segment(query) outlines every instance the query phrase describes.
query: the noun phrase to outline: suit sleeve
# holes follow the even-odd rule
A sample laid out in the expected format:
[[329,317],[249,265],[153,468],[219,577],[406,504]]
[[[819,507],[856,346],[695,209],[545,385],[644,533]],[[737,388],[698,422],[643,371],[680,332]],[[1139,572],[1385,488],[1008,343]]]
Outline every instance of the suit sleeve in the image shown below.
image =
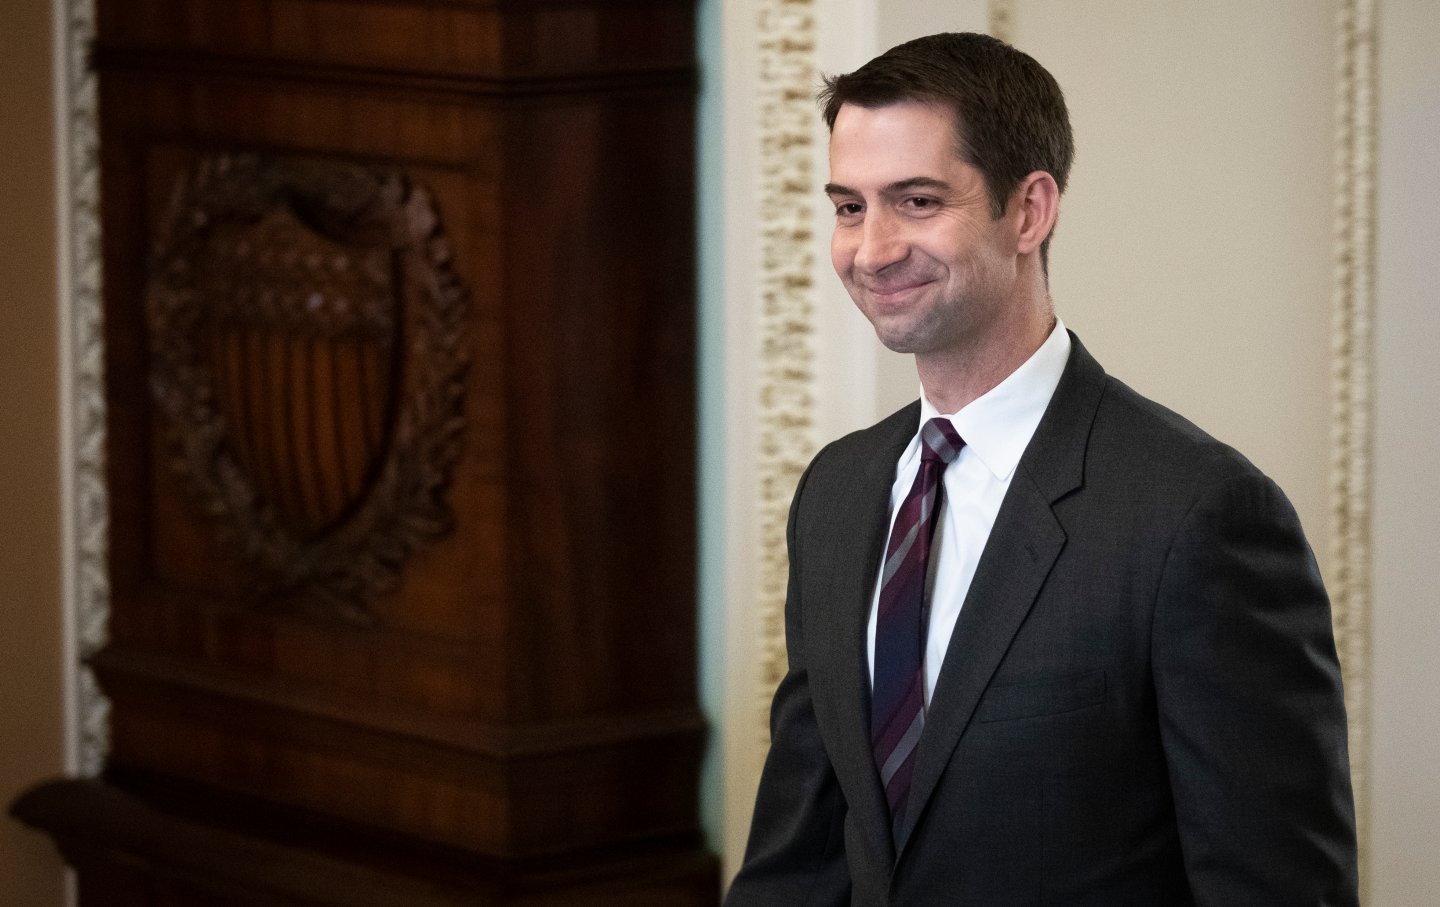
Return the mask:
[[1198,498],[1181,525],[1167,557],[1154,617],[1152,651],[1159,723],[1170,774],[1185,869],[1196,906],[1357,905],[1356,847],[1342,687],[1326,594],[1293,508],[1273,482],[1252,469],[1214,484]]
[[804,488],[810,473],[808,469],[793,498],[787,530],[787,546],[790,557],[785,623],[788,670],[774,696],[771,712],[771,744],[760,782],[744,862],[726,897],[725,907],[842,907],[850,902],[850,883],[843,842],[843,826],[847,807],[819,732],[809,689],[800,598],[801,545],[797,541]]

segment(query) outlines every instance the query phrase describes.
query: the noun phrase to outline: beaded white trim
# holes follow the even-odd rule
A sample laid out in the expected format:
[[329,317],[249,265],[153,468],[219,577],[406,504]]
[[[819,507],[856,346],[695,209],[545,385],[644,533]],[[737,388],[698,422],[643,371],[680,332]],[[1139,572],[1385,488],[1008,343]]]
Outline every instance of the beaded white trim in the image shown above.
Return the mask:
[[814,132],[818,72],[814,0],[760,0],[757,6],[757,46],[760,222],[758,359],[759,367],[757,472],[759,549],[758,603],[760,656],[756,704],[761,741],[768,741],[766,717],[775,688],[785,671],[784,608],[788,578],[788,561],[785,538],[790,498],[815,446],[815,311],[813,202],[817,194]]
[[1350,754],[1360,852],[1362,893],[1367,887],[1370,718],[1370,619],[1372,598],[1371,531],[1374,351],[1373,347],[1376,130],[1376,16],[1374,0],[1340,0],[1336,15],[1336,87],[1332,386],[1333,400],[1331,486],[1333,574],[1330,585],[1337,647],[1345,679],[1345,694],[1350,734]]
[[63,16],[58,51],[60,159],[59,164],[61,239],[60,262],[62,510],[66,649],[69,654],[66,677],[68,770],[90,777],[101,772],[108,750],[108,703],[83,660],[104,646],[109,612],[109,580],[106,560],[109,518],[104,469],[106,422],[103,367],[104,361],[97,99],[95,74],[88,61],[95,32],[94,0],[56,0],[57,14]]

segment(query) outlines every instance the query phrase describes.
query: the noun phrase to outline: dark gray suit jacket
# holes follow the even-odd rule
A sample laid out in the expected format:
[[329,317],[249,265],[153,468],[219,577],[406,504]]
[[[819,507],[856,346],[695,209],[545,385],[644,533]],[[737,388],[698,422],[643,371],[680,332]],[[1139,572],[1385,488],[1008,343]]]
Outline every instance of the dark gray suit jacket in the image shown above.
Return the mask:
[[1327,597],[1295,513],[1279,489],[1239,454],[1110,377],[1072,336],[1073,350],[1060,384],[1021,461],[990,535],[942,666],[918,752],[907,828],[894,837],[868,742],[869,694],[864,631],[882,551],[895,463],[918,426],[918,403],[824,448],[811,463],[795,493],[789,528],[790,578],[786,615],[789,670],[773,701],[771,746],[759,791],[746,858],[726,901],[728,907],[819,905],[1098,905],[1308,905],[1356,905],[1356,855],[1343,700]]

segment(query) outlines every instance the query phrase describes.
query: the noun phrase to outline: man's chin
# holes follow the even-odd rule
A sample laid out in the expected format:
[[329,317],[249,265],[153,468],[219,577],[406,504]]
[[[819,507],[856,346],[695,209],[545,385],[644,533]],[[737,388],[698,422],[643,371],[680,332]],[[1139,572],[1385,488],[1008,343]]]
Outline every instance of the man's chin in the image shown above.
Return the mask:
[[922,310],[916,308],[903,312],[886,313],[872,308],[862,310],[873,329],[879,342],[890,351],[903,354],[922,354],[934,351],[947,344],[947,338],[953,334],[950,324],[933,310]]
[[892,352],[902,354],[913,354],[926,352],[930,348],[930,344],[925,343],[921,338],[917,338],[911,335],[898,335],[888,334],[877,329],[876,334],[877,338],[884,347]]

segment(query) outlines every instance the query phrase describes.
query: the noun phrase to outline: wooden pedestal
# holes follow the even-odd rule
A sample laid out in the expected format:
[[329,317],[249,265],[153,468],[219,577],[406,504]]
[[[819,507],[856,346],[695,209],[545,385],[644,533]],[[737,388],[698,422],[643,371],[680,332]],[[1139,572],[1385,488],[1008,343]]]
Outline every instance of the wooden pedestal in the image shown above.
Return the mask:
[[79,871],[83,904],[713,904],[718,889],[715,864],[698,843],[697,776],[706,732],[695,701],[693,7],[677,0],[100,0],[98,14],[112,598],[109,643],[91,664],[112,706],[110,763],[103,781],[45,784],[21,798],[16,814],[49,832]]

